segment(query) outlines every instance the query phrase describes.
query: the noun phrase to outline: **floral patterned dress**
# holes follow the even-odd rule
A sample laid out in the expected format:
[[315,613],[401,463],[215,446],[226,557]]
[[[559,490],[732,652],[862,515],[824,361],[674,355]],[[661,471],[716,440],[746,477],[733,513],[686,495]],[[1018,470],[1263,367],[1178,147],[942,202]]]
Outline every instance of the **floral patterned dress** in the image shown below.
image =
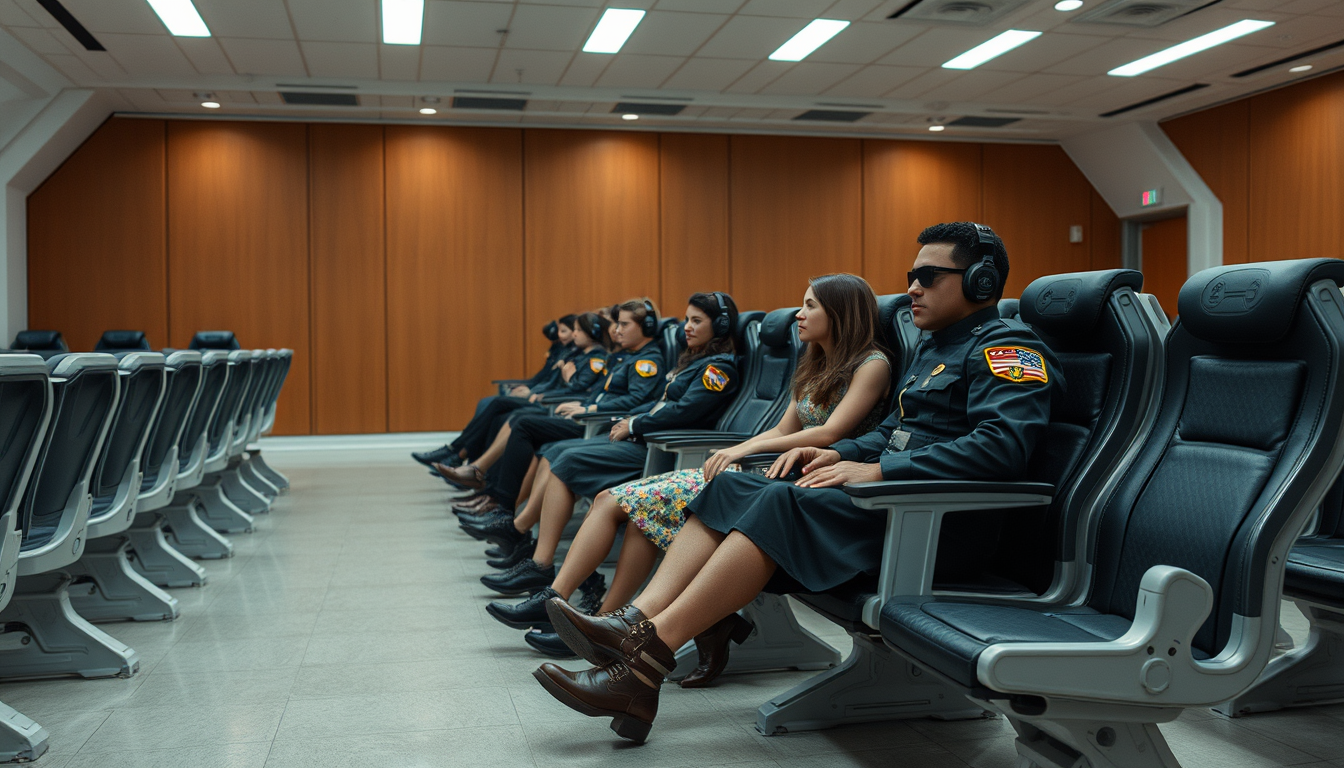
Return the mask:
[[[630,523],[661,550],[666,550],[685,522],[685,508],[703,489],[705,482],[702,468],[677,470],[612,487],[609,492],[629,517]],[[824,424],[847,391],[845,386],[834,399],[834,404],[828,407],[814,403],[808,393],[796,403],[797,414],[804,430]],[[850,436],[862,435],[875,429],[885,417],[885,402],[880,400]],[[882,352],[873,352],[861,365],[877,358],[890,363]]]

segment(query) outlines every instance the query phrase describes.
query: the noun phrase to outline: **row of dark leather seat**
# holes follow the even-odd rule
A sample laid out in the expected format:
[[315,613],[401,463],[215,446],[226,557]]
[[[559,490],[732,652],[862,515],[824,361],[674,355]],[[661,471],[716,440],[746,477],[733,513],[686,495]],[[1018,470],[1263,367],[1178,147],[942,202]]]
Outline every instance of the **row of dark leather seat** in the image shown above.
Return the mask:
[[[24,331],[0,357],[0,495],[0,633],[10,635],[0,653],[0,679],[64,676],[91,678],[134,675],[140,663],[136,652],[93,623],[176,619],[178,601],[162,588],[204,585],[207,575],[191,558],[228,557],[233,548],[220,532],[251,530],[251,513],[264,512],[289,483],[248,446],[272,428],[277,400],[293,357],[290,350],[242,350],[231,332],[198,333],[188,350],[153,351],[142,332],[112,331],[103,335],[94,353],[71,353],[57,331]],[[32,760],[46,750],[48,735],[40,725],[0,703],[0,760]]]

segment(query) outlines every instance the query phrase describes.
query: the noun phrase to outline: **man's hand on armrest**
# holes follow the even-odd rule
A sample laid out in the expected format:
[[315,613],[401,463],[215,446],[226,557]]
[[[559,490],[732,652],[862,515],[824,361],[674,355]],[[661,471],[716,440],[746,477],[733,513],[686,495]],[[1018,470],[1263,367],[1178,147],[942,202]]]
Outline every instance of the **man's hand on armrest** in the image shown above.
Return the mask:
[[557,406],[555,410],[555,415],[565,417],[585,412],[585,408],[582,403],[574,400],[569,402],[564,402]]
[[[878,481],[882,480],[882,470],[879,464],[871,464],[849,461],[838,461],[829,465],[814,469],[811,463],[803,468],[804,477],[796,482],[797,486],[809,488],[819,488],[834,487],[848,484]],[[838,457],[837,453],[830,451],[832,455]]]

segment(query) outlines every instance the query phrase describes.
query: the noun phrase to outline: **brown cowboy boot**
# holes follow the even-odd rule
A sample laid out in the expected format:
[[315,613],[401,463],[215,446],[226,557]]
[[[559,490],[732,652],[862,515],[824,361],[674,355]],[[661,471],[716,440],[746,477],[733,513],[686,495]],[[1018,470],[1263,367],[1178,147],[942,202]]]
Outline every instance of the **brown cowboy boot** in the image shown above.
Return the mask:
[[599,616],[587,616],[561,598],[553,598],[546,603],[546,611],[559,637],[571,650],[591,663],[601,665],[622,657],[622,643],[629,638],[633,629],[647,618],[632,605]]
[[632,636],[638,639],[640,648],[635,657],[611,662],[607,665],[573,673],[548,662],[534,672],[534,677],[560,702],[589,717],[613,717],[611,728],[620,736],[642,744],[646,740],[657,712],[659,691],[665,676],[675,664],[675,654],[658,638],[651,622],[643,621],[633,629]]
[[754,629],[753,625],[739,614],[733,612],[694,638],[699,660],[697,667],[679,682],[682,688],[696,688],[708,686],[722,673],[729,659],[729,642],[740,644],[746,640]]

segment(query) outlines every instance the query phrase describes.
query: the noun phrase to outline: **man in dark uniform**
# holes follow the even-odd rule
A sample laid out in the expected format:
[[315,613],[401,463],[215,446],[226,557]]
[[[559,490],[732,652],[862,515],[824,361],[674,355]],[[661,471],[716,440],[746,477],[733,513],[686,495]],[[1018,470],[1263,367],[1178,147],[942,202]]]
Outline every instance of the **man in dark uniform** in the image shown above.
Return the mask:
[[611,716],[616,733],[642,743],[656,714],[659,686],[675,663],[673,650],[702,633],[709,635],[755,597],[778,570],[811,591],[821,591],[880,568],[886,517],[856,507],[837,485],[882,480],[953,479],[1014,480],[1024,477],[1030,455],[1045,432],[1054,399],[1064,386],[1053,355],[1026,326],[1002,322],[996,308],[1009,267],[1003,244],[986,227],[963,222],[933,226],[923,231],[909,286],[915,324],[928,333],[898,390],[897,409],[873,433],[826,448],[797,448],[782,456],[779,475],[801,465],[803,478],[790,484],[743,473],[720,473],[687,508],[688,519],[647,589],[616,616],[588,617],[555,599],[546,606],[556,630],[571,650],[599,666],[575,673],[547,663],[533,675],[561,702],[589,716]]

